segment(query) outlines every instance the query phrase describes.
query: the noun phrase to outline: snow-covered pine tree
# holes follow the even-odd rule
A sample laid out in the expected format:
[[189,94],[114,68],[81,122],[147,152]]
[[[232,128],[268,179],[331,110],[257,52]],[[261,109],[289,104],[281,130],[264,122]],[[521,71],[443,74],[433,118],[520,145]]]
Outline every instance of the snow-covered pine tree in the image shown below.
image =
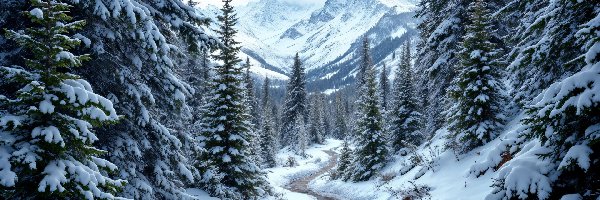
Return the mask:
[[379,96],[381,104],[380,106],[382,110],[383,114],[384,112],[385,114],[388,109],[388,104],[389,100],[390,92],[389,78],[386,64],[384,63],[380,74],[379,81]]
[[373,63],[370,53],[370,47],[369,38],[366,36],[363,37],[362,47],[360,53],[360,61],[357,71],[358,69],[356,76],[356,86],[357,88],[361,88],[366,82],[365,77],[364,78],[367,69],[371,67]]
[[460,51],[460,42],[464,33],[465,11],[470,1],[464,0],[421,0],[419,4],[420,10],[418,10],[416,16],[422,19],[418,27],[420,34],[420,39],[415,66],[415,70],[421,76],[415,77],[419,92],[423,97],[422,113],[426,122],[424,132],[429,135],[433,135],[435,131],[441,128],[445,125],[445,117],[442,113],[447,109],[448,100],[447,99],[446,91],[455,75],[455,66],[458,62],[458,58],[456,54]]
[[253,162],[259,164],[263,163],[262,158],[260,151],[260,136],[258,132],[258,128],[262,126],[260,125],[261,119],[261,114],[260,110],[258,106],[258,101],[255,94],[254,85],[254,80],[251,75],[250,69],[251,65],[249,58],[247,57],[243,67],[245,70],[244,78],[246,98],[246,107],[250,112],[251,131],[250,136],[248,140],[250,143],[249,148],[249,152]]
[[263,117],[262,117],[260,137],[261,137],[260,144],[262,156],[263,163],[265,167],[269,168],[274,167],[277,165],[276,155],[279,149],[278,139],[277,135],[276,128],[273,121],[273,116],[275,116],[271,107],[270,90],[270,79],[266,76],[263,85],[262,93],[263,97],[262,107]]
[[335,116],[332,134],[335,138],[342,139],[346,138],[348,135],[348,129],[346,121],[346,112],[342,98],[341,94],[337,94],[335,100],[334,104],[335,108],[334,114]]
[[458,69],[458,73],[449,90],[449,96],[454,101],[453,105],[448,112],[448,119],[450,135],[448,145],[456,151],[461,152],[467,152],[492,140],[497,136],[498,129],[502,127],[504,122],[501,107],[504,98],[501,93],[502,87],[499,80],[500,70],[497,59],[501,50],[497,48],[495,44],[490,41],[489,31],[494,29],[491,25],[487,3],[481,0],[477,0],[469,5],[468,11],[471,21],[466,28],[466,34],[463,39],[462,46],[459,56],[461,61]]
[[[77,1],[64,0],[73,4],[70,14],[76,19],[86,20],[87,25],[73,37],[80,39],[86,48],[77,48],[72,51],[79,54],[88,53],[94,56],[94,61],[74,69],[73,73],[95,85],[94,92],[105,96],[112,101],[117,112],[125,116],[116,124],[96,128],[98,140],[95,144],[109,152],[108,159],[118,167],[117,177],[129,181],[118,195],[128,198],[139,199],[175,199],[190,198],[185,191],[201,178],[188,156],[188,148],[197,146],[184,122],[192,112],[187,100],[192,96],[192,87],[177,75],[176,70],[188,62],[187,49],[194,44],[198,50],[217,43],[216,38],[205,34],[203,27],[207,19],[197,10],[180,1],[127,0],[120,1],[114,0]],[[22,55],[19,48],[0,49],[5,57],[17,58]],[[21,24],[25,20],[0,22],[0,27],[13,27]],[[8,5],[25,8],[29,6],[27,1],[9,1]],[[18,10],[10,9],[10,15],[17,16]],[[7,5],[4,0],[0,7]]]
[[[293,66],[291,77],[288,84],[283,111],[281,133],[282,139],[282,145],[287,146],[291,145],[292,146],[298,145],[297,140],[299,136],[293,134],[292,130],[296,127],[297,118],[302,118],[303,123],[308,120],[308,114],[306,84],[304,68],[300,60],[298,53],[296,53]],[[297,150],[297,147],[292,148]]]
[[0,196],[4,199],[58,199],[62,198],[73,199],[112,199],[126,181],[111,178],[106,174],[118,169],[116,165],[100,157],[107,152],[92,146],[98,139],[92,128],[114,123],[119,119],[111,101],[93,92],[90,83],[71,73],[75,67],[79,67],[91,57],[87,54],[77,55],[70,51],[81,46],[82,41],[73,36],[74,31],[80,30],[85,24],[84,20],[73,21],[69,11],[72,7],[70,4],[53,0],[31,0],[31,10],[23,12],[32,23],[23,31],[6,30],[6,38],[14,41],[22,47],[25,66],[0,67],[0,87],[4,88],[0,94],[0,157],[1,174],[0,179]]
[[349,146],[347,139],[344,139],[342,146],[338,163],[333,179],[345,178],[345,181],[348,181],[346,174],[348,173],[348,169],[351,164],[352,158],[351,159],[352,153],[352,152]]
[[356,139],[357,147],[354,152],[354,156],[353,164],[346,178],[355,182],[368,180],[377,174],[380,169],[385,165],[386,159],[388,152],[386,144],[385,137],[382,126],[382,115],[380,111],[377,90],[377,85],[375,75],[375,71],[372,67],[368,67],[364,76],[366,82],[361,89],[359,100],[357,100],[357,108],[359,118],[357,122],[357,131],[358,135]]
[[309,139],[310,143],[323,144],[325,134],[326,134],[325,130],[324,105],[324,98],[325,98],[323,94],[312,95],[312,101],[310,110]]
[[[355,101],[356,106],[360,104],[359,102],[364,94],[361,93],[366,91],[364,87],[367,81],[366,72],[371,68],[373,68],[372,63],[372,59],[370,53],[370,46],[368,37],[364,35],[360,56],[361,57],[356,76],[356,94],[358,97]],[[351,125],[350,129],[354,139],[361,137],[361,128],[357,126],[359,125],[358,122],[353,122],[351,121],[350,125]],[[353,110],[354,118],[350,118],[350,120],[357,120],[361,118],[364,113],[358,108]],[[347,111],[351,111],[348,108]]]
[[[248,147],[253,132],[249,114],[250,110],[247,107],[247,94],[244,79],[243,68],[238,64],[242,61],[236,56],[240,48],[234,38],[237,32],[234,28],[237,22],[236,16],[230,0],[223,0],[224,4],[221,10],[222,14],[218,16],[220,27],[217,31],[222,44],[220,53],[213,57],[223,63],[215,68],[216,74],[212,81],[208,101],[204,108],[202,123],[202,137],[199,138],[201,145],[207,152],[201,155],[200,161],[206,161],[200,165],[206,181],[209,181],[205,187],[210,194],[226,199],[257,199],[269,195],[271,190],[264,174],[253,161]],[[210,176],[214,175],[221,176],[218,183]],[[218,188],[226,188],[227,192],[224,192]]]
[[597,3],[582,3],[578,1],[561,0],[557,1],[535,0],[514,0],[507,3],[500,13],[500,19],[505,19],[504,24],[516,24],[506,42],[513,47],[508,57],[509,65],[508,64],[509,77],[512,87],[511,95],[514,101],[521,105],[525,105],[550,85],[579,71],[585,64],[580,56],[585,53],[585,49],[573,48],[580,45],[574,36],[578,30],[578,26],[587,22],[596,16],[590,15],[597,7]]
[[[600,198],[600,170],[599,166],[600,154],[600,109],[600,43],[600,10],[596,4],[596,9],[586,15],[595,17],[583,24],[573,37],[577,37],[578,42],[588,52],[582,53],[581,57],[585,63],[581,71],[565,79],[550,86],[534,99],[528,108],[523,122],[526,127],[519,135],[529,141],[524,145],[530,148],[522,148],[514,153],[515,157],[500,168],[491,194],[486,197],[490,200],[503,199],[594,199]],[[588,2],[578,2],[579,6],[587,6]],[[566,1],[558,1],[567,5],[576,2]]]
[[251,118],[251,122],[257,127],[261,126],[260,125],[260,110],[257,98],[256,97],[256,92],[254,88],[254,80],[251,75],[250,69],[252,65],[251,64],[249,58],[247,57],[243,67],[244,67],[245,71],[244,81],[246,85],[246,90],[247,96],[246,100],[250,110]]
[[298,136],[297,142],[298,144],[295,150],[295,151],[299,153],[299,155],[303,157],[307,157],[306,150],[308,147],[310,140],[309,133],[305,122],[303,118],[299,117],[300,118],[296,118],[295,126],[294,130],[294,134]]
[[388,112],[388,132],[392,150],[395,152],[412,145],[417,145],[422,141],[423,137],[422,130],[423,126],[422,115],[419,111],[419,100],[417,97],[415,89],[411,61],[410,42],[405,42],[403,50],[400,55],[401,62],[395,73],[394,85],[392,89],[392,96],[390,108]]

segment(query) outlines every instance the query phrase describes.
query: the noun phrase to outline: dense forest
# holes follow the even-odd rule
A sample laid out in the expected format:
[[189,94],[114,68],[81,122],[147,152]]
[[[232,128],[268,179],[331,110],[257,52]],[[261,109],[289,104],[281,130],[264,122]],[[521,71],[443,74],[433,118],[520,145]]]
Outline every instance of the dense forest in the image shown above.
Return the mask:
[[[0,0],[0,179],[0,199],[413,199],[445,199],[462,194],[464,199],[558,199],[565,200],[600,199],[600,2],[590,0],[420,0],[414,13],[416,32],[383,43],[403,41],[399,48],[389,50],[393,61],[386,63],[383,55],[374,55],[370,35],[361,36],[350,79],[307,79],[308,69],[301,51],[289,59],[285,82],[251,71],[262,64],[240,55],[246,41],[237,37],[239,18],[231,0],[223,0],[216,20],[211,20],[195,1],[163,0]],[[306,180],[303,190],[293,187],[298,180]],[[460,180],[443,177],[455,172]],[[327,89],[329,81],[343,84]],[[373,56],[382,57],[375,63]]]

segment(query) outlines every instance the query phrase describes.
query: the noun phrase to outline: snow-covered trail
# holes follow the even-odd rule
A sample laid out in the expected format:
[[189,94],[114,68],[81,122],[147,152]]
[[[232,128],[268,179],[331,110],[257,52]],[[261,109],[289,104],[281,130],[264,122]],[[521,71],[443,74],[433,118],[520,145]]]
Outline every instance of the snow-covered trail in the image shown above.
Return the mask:
[[[325,143],[312,145],[304,152],[308,155],[303,157],[296,154],[288,148],[281,150],[277,155],[278,163],[280,163],[278,167],[270,168],[266,169],[268,180],[274,188],[274,191],[282,195],[277,198],[272,198],[273,200],[277,199],[298,200],[331,199],[330,195],[324,195],[320,192],[316,192],[312,190],[314,182],[324,176],[327,176],[327,173],[336,166],[338,154],[342,144],[342,140],[330,139],[326,139]],[[296,160],[297,165],[292,167],[284,167],[285,163],[290,159]]]
[[289,184],[287,188],[291,191],[295,192],[309,195],[314,197],[318,200],[334,200],[330,197],[323,196],[309,189],[308,186],[309,183],[316,178],[328,172],[332,169],[337,165],[338,154],[331,150],[323,150],[323,152],[327,153],[330,157],[328,165],[324,167],[317,172],[313,174],[300,179],[296,180]]

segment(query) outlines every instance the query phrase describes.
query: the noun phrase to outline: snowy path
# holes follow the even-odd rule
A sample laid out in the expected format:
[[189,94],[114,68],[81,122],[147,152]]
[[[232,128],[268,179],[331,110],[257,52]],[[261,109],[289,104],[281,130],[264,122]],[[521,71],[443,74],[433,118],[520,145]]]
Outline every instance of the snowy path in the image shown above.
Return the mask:
[[295,192],[309,195],[314,197],[318,200],[333,200],[333,198],[323,196],[313,191],[308,188],[308,184],[313,180],[318,177],[326,173],[332,169],[337,164],[338,154],[331,150],[323,150],[323,152],[327,153],[330,157],[328,165],[324,167],[317,172],[309,176],[304,177],[293,182],[289,184],[287,188],[291,191]]

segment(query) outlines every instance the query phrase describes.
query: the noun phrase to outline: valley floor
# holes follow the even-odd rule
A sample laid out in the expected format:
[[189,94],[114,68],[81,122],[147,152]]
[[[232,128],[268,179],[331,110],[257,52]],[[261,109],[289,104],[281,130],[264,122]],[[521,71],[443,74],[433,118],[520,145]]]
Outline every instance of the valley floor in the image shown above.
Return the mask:
[[[311,146],[307,151],[308,156],[303,158],[285,150],[281,151],[278,155],[279,162],[285,162],[292,156],[299,164],[294,167],[279,167],[267,169],[269,180],[284,199],[296,200],[309,199],[346,199],[350,200],[399,199],[406,194],[418,189],[428,194],[424,199],[445,200],[480,200],[490,193],[493,179],[497,176],[495,172],[489,172],[479,177],[475,177],[468,172],[474,164],[484,162],[487,158],[490,151],[494,150],[500,141],[508,134],[520,126],[517,122],[521,118],[517,117],[497,139],[464,155],[458,155],[443,148],[447,131],[441,129],[431,141],[420,146],[415,153],[404,156],[395,156],[390,160],[388,165],[376,179],[370,181],[355,183],[331,180],[330,174],[336,169],[332,165],[341,148],[342,141],[331,139],[326,140],[325,144]],[[414,167],[410,164],[409,157],[416,154],[425,162]],[[296,188],[299,183],[306,184],[308,190]]]

